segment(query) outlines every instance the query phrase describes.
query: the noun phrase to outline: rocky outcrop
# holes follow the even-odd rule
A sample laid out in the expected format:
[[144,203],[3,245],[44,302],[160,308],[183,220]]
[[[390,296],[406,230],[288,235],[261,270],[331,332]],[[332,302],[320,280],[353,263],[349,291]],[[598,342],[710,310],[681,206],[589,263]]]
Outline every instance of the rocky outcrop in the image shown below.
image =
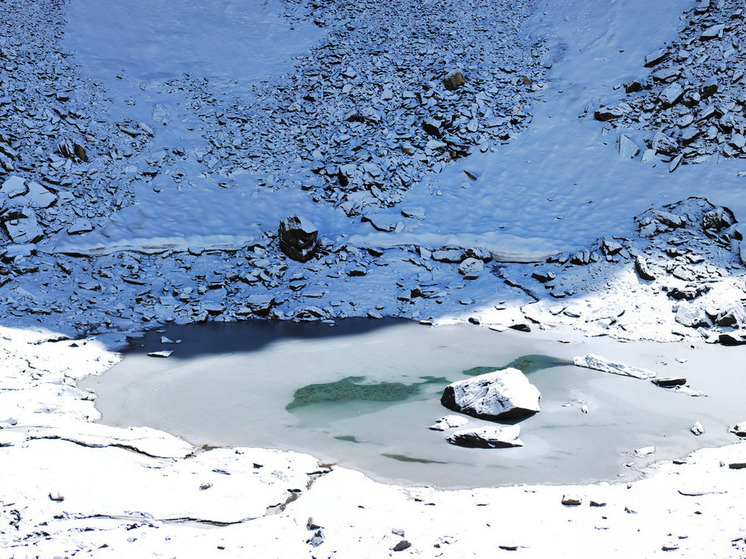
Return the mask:
[[491,420],[504,420],[515,419],[530,416],[540,411],[540,394],[538,389],[530,383],[526,376],[517,369],[509,368],[488,373],[453,383],[446,387],[440,402],[447,408],[476,417]]

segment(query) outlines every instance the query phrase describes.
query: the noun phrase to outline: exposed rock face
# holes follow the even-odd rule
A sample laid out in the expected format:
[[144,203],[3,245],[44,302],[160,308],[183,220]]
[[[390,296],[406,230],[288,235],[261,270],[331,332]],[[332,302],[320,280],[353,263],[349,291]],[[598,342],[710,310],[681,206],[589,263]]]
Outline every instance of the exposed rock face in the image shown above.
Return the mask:
[[540,394],[537,388],[531,384],[525,375],[517,369],[510,368],[481,375],[453,383],[445,388],[441,401],[444,406],[452,410],[488,420],[502,420],[519,418],[533,415],[540,410]]
[[317,246],[318,231],[310,221],[300,216],[295,215],[286,218],[281,221],[279,229],[280,241],[280,247],[283,253],[292,259],[301,262],[305,262],[311,259],[316,252]]
[[478,428],[460,430],[455,432],[447,438],[449,443],[459,446],[474,448],[505,448],[510,447],[523,446],[523,442],[519,438],[521,428],[517,425],[510,426],[486,426]]

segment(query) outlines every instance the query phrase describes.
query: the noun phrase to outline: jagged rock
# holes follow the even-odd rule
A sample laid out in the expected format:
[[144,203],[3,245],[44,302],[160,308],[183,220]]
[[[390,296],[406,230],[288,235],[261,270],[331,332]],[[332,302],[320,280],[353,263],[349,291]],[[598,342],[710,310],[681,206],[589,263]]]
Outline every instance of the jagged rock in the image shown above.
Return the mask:
[[653,281],[657,278],[652,272],[647,261],[639,254],[635,259],[635,269],[639,277],[644,280],[649,281]]
[[618,139],[617,144],[617,148],[620,155],[622,159],[632,159],[636,157],[640,152],[640,148],[625,134],[621,134]]
[[274,302],[274,297],[269,294],[256,294],[249,297],[246,302],[247,307],[257,316],[267,316]]
[[31,181],[27,183],[28,191],[25,197],[28,201],[31,207],[44,209],[53,205],[57,200],[57,196],[38,183]]
[[505,448],[523,446],[523,442],[519,439],[520,433],[520,425],[510,425],[508,426],[486,426],[470,429],[459,430],[447,437],[449,443],[459,446],[473,448]]
[[746,335],[740,331],[738,332],[729,332],[721,333],[718,338],[719,343],[725,346],[733,346],[742,345],[746,344]]
[[723,327],[738,328],[742,328],[746,323],[746,309],[741,305],[734,305],[719,313],[718,314],[715,319],[715,323],[719,326]]
[[620,243],[606,239],[604,239],[602,245],[603,250],[606,255],[612,256],[617,254],[621,252],[624,247]]
[[699,436],[705,433],[705,430],[702,424],[698,421],[697,421],[690,427],[690,431],[696,436]]
[[85,162],[89,161],[87,154],[84,148],[79,144],[75,143],[73,146],[73,153],[75,157],[81,161]]
[[315,255],[318,244],[317,240],[318,236],[318,231],[314,225],[308,220],[297,215],[293,215],[282,220],[279,227],[280,247],[283,253],[292,259],[301,262],[305,262],[311,259]]
[[711,325],[710,319],[701,307],[694,306],[685,304],[681,304],[676,312],[675,319],[678,323],[691,328],[708,327]]
[[440,402],[449,409],[477,417],[492,420],[500,420],[524,417],[537,413],[540,409],[540,394],[537,388],[531,384],[525,375],[517,369],[509,368],[488,373],[453,383],[446,387]]
[[732,211],[725,207],[719,207],[705,213],[702,220],[702,227],[706,232],[719,233],[724,229],[729,227],[736,223],[735,217]]
[[676,300],[687,300],[687,301],[695,299],[706,293],[710,290],[710,286],[702,284],[691,284],[682,288],[678,287],[674,287],[668,290],[668,296]]
[[465,79],[461,71],[455,70],[447,74],[443,81],[444,87],[448,90],[452,91],[457,89],[465,84]]
[[670,212],[664,211],[657,211],[653,213],[654,219],[659,222],[669,227],[674,228],[680,228],[686,226],[686,218],[682,216],[674,214]]
[[680,101],[684,93],[683,88],[677,83],[673,83],[664,89],[660,94],[659,98],[664,107],[670,107]]
[[41,240],[44,236],[44,232],[37,220],[36,216],[33,212],[27,211],[23,216],[13,219],[6,220],[4,223],[6,229],[12,241],[17,244],[24,244],[35,243]]
[[538,281],[542,283],[546,283],[555,279],[556,279],[556,274],[551,271],[545,271],[537,270],[532,273],[532,277]]
[[472,280],[478,278],[480,274],[484,268],[484,261],[474,258],[468,258],[460,264],[458,269],[459,273],[463,275],[465,279],[469,279]]
[[396,232],[402,230],[404,226],[403,223],[394,216],[383,214],[378,215],[367,215],[362,217],[361,221],[370,223],[376,231],[387,232]]
[[660,48],[646,55],[644,65],[646,67],[652,67],[662,62],[668,58],[669,54],[668,50],[664,48]]
[[79,218],[67,229],[67,233],[71,235],[75,235],[84,233],[92,231],[93,227],[91,223],[88,219],[84,218]]
[[441,124],[438,120],[430,119],[422,122],[422,127],[425,132],[430,135],[439,138],[441,135]]
[[603,372],[641,379],[650,379],[656,376],[655,372],[645,369],[636,367],[621,363],[611,361],[599,356],[592,354],[588,354],[583,357],[575,357],[573,361],[575,366],[587,368]]
[[702,99],[705,99],[717,93],[718,89],[718,82],[716,78],[711,78],[705,82],[702,86],[700,93]]
[[711,26],[707,28],[701,33],[700,38],[702,40],[709,40],[718,37],[720,33],[722,33],[725,28],[725,24],[717,24]]
[[432,425],[427,428],[433,430],[440,431],[444,431],[448,429],[461,427],[467,424],[470,421],[465,417],[457,415],[447,415],[439,419]]
[[578,506],[582,504],[582,500],[579,496],[571,495],[563,495],[561,503],[566,506]]
[[729,427],[729,432],[734,434],[740,437],[746,437],[746,421],[744,421]]
[[464,251],[460,249],[441,249],[433,252],[431,258],[436,261],[450,263],[461,263],[465,259]]
[[618,107],[602,107],[594,112],[594,117],[595,119],[603,122],[622,117],[625,114],[623,110]]
[[682,386],[686,384],[686,377],[659,377],[651,379],[652,383],[662,388],[672,388],[678,386]]
[[0,193],[4,195],[8,198],[14,198],[26,194],[28,190],[25,181],[22,177],[15,176],[11,176],[3,182],[2,186],[0,189]]

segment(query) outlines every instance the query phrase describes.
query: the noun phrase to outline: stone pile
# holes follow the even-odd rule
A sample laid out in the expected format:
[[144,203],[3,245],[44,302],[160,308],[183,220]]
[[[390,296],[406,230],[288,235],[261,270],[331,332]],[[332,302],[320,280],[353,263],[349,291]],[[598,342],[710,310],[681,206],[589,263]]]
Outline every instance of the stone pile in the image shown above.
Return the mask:
[[613,127],[641,129],[647,132],[643,144],[637,145],[624,135],[620,136],[620,153],[626,157],[640,157],[642,162],[660,160],[669,164],[669,171],[675,171],[678,166],[705,161],[714,156],[746,158],[746,96],[743,89],[746,84],[746,47],[742,34],[745,14],[743,4],[734,0],[711,1],[703,0],[685,14],[686,24],[680,32],[679,39],[647,55],[640,63],[640,77],[623,84],[627,97],[616,105],[599,107],[593,114],[595,118]]
[[[502,269],[503,277],[513,285],[519,286],[537,299],[545,299],[547,294],[557,303],[543,302],[525,306],[522,310],[530,322],[562,322],[564,318],[585,324],[596,332],[613,332],[623,337],[633,334],[645,338],[644,320],[651,325],[670,324],[672,339],[697,334],[709,341],[733,344],[746,341],[742,335],[746,327],[743,245],[744,231],[729,209],[715,206],[703,198],[691,198],[684,201],[649,210],[635,218],[635,230],[623,237],[601,238],[587,248],[550,257],[543,263]],[[629,329],[624,326],[627,320],[631,320]],[[613,281],[616,291],[610,291]]]
[[[298,58],[296,72],[258,91],[258,103],[223,108],[218,118],[223,124],[210,133],[214,155],[228,173],[239,167],[281,180],[290,163],[307,174],[303,188],[313,190],[314,199],[332,202],[350,215],[358,215],[365,206],[389,206],[397,203],[408,187],[427,173],[438,172],[450,161],[510,140],[528,123],[531,94],[541,87],[543,49],[537,45],[525,45],[515,28],[529,12],[529,2],[489,2],[478,0],[461,3],[450,0],[433,5],[409,1],[393,6],[375,1],[314,3],[309,12],[299,7],[295,17],[312,19],[325,28],[328,21],[340,22],[310,54]],[[253,138],[249,145],[233,145],[236,137]]]

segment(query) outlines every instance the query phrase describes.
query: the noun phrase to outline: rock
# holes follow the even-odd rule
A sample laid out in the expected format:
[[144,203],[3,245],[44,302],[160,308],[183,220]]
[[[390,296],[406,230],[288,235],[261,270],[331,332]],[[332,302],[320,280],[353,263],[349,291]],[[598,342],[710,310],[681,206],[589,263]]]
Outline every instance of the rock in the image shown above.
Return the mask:
[[652,379],[651,378],[651,382],[657,386],[664,388],[672,388],[678,386],[685,385],[687,379],[684,377],[661,377]]
[[487,426],[470,429],[459,430],[447,437],[449,443],[459,446],[473,448],[505,448],[523,446],[523,444],[519,437],[520,433],[520,425],[510,425],[508,426]]
[[23,216],[13,219],[6,220],[4,223],[6,229],[12,241],[17,244],[26,244],[35,243],[43,239],[44,233],[37,220],[36,216],[33,212],[27,211]]
[[472,280],[478,278],[480,274],[484,268],[484,262],[481,260],[473,258],[468,258],[460,264],[458,269],[459,273],[463,275],[465,279]]
[[715,319],[715,323],[719,326],[733,328],[742,328],[746,323],[746,309],[741,305],[733,305],[727,309],[718,313]]
[[422,126],[423,130],[428,134],[435,137],[441,137],[441,132],[440,128],[441,124],[440,122],[432,119],[428,119],[430,120],[423,121]]
[[721,333],[718,338],[719,343],[725,346],[733,346],[742,345],[746,344],[746,335],[740,332],[728,332],[724,333]]
[[703,229],[707,232],[714,233],[719,233],[737,222],[733,213],[730,209],[723,207],[719,207],[707,212],[703,215],[702,222]]
[[73,146],[73,153],[76,158],[83,162],[88,162],[89,160],[86,152],[84,148],[79,144],[75,143]]
[[457,70],[453,70],[447,74],[443,81],[444,86],[447,90],[452,91],[457,89],[465,84],[465,79],[461,71]]
[[717,24],[711,26],[707,28],[701,33],[700,38],[702,40],[709,40],[718,37],[720,33],[722,33],[725,28],[725,24]]
[[690,427],[690,430],[695,436],[699,436],[705,433],[705,429],[699,421],[697,421]]
[[644,65],[646,67],[652,67],[667,59],[669,56],[668,50],[664,48],[660,48],[646,55]]
[[628,365],[621,363],[610,361],[600,356],[592,354],[588,354],[583,357],[575,357],[573,361],[575,366],[587,368],[603,372],[641,379],[650,379],[656,376],[655,372],[649,370]]
[[635,269],[639,277],[644,280],[649,281],[653,281],[657,278],[651,271],[647,261],[639,254],[635,259]]
[[711,325],[710,320],[705,311],[700,307],[684,304],[680,304],[677,310],[675,317],[676,322],[683,325],[691,328],[708,327]]
[[638,457],[642,457],[650,455],[655,453],[656,449],[655,446],[650,446],[644,447],[637,449],[633,451],[634,456]]
[[406,540],[400,540],[391,550],[397,552],[405,550],[411,547],[411,543]]
[[93,227],[91,223],[88,219],[84,218],[79,218],[67,229],[67,233],[71,235],[81,234],[92,231]]
[[556,279],[556,274],[550,271],[545,271],[537,270],[531,273],[533,278],[542,283],[546,283],[555,279]]
[[729,427],[729,432],[734,434],[739,437],[746,437],[746,421],[744,421]]
[[735,463],[729,463],[729,469],[739,470],[742,469],[746,469],[746,462],[737,462]]
[[621,252],[624,247],[619,243],[615,241],[611,240],[604,239],[603,242],[602,247],[605,254],[611,256],[615,255]]
[[711,78],[704,83],[701,89],[700,94],[701,98],[705,99],[717,93],[718,89],[718,82],[716,78]]
[[247,307],[257,316],[267,316],[274,302],[273,296],[269,294],[256,294],[249,297],[246,302]]
[[453,263],[461,263],[464,259],[465,255],[463,250],[459,249],[441,249],[433,252],[431,258],[436,261],[440,262]]
[[625,134],[621,134],[618,139],[617,144],[617,148],[620,155],[622,159],[632,159],[636,157],[640,152],[640,148]]
[[171,356],[172,353],[173,355],[173,350],[160,350],[162,351],[158,351],[150,352],[146,355],[150,357],[161,358],[167,358]]
[[28,191],[25,197],[29,200],[29,204],[31,207],[44,209],[53,205],[57,200],[57,196],[41,185],[35,182],[31,181],[27,183]]
[[562,498],[561,503],[566,506],[578,506],[582,504],[582,499],[578,496],[565,494]]
[[622,117],[625,114],[623,110],[617,107],[601,107],[594,112],[594,118],[599,121],[603,122]]
[[403,223],[394,216],[383,214],[377,215],[367,215],[362,217],[361,221],[370,223],[376,231],[387,232],[397,232],[403,229]]
[[660,94],[659,98],[664,107],[670,107],[677,103],[682,98],[684,91],[682,87],[677,83],[673,83],[664,89]]
[[11,176],[3,182],[0,192],[9,198],[14,198],[26,194],[28,190],[24,179],[17,176]]
[[301,262],[305,262],[311,259],[315,255],[317,247],[318,230],[310,221],[297,215],[293,215],[282,220],[279,227],[280,247],[283,253],[291,259]]
[[488,373],[453,383],[446,387],[440,401],[446,408],[480,418],[491,420],[501,420],[519,418],[532,415],[540,411],[540,394],[537,388],[529,382],[528,378],[518,369],[511,368]]
[[436,423],[428,427],[428,429],[438,431],[444,431],[451,428],[457,428],[466,425],[469,421],[468,419],[462,416],[456,415],[449,415],[441,418],[436,421]]

